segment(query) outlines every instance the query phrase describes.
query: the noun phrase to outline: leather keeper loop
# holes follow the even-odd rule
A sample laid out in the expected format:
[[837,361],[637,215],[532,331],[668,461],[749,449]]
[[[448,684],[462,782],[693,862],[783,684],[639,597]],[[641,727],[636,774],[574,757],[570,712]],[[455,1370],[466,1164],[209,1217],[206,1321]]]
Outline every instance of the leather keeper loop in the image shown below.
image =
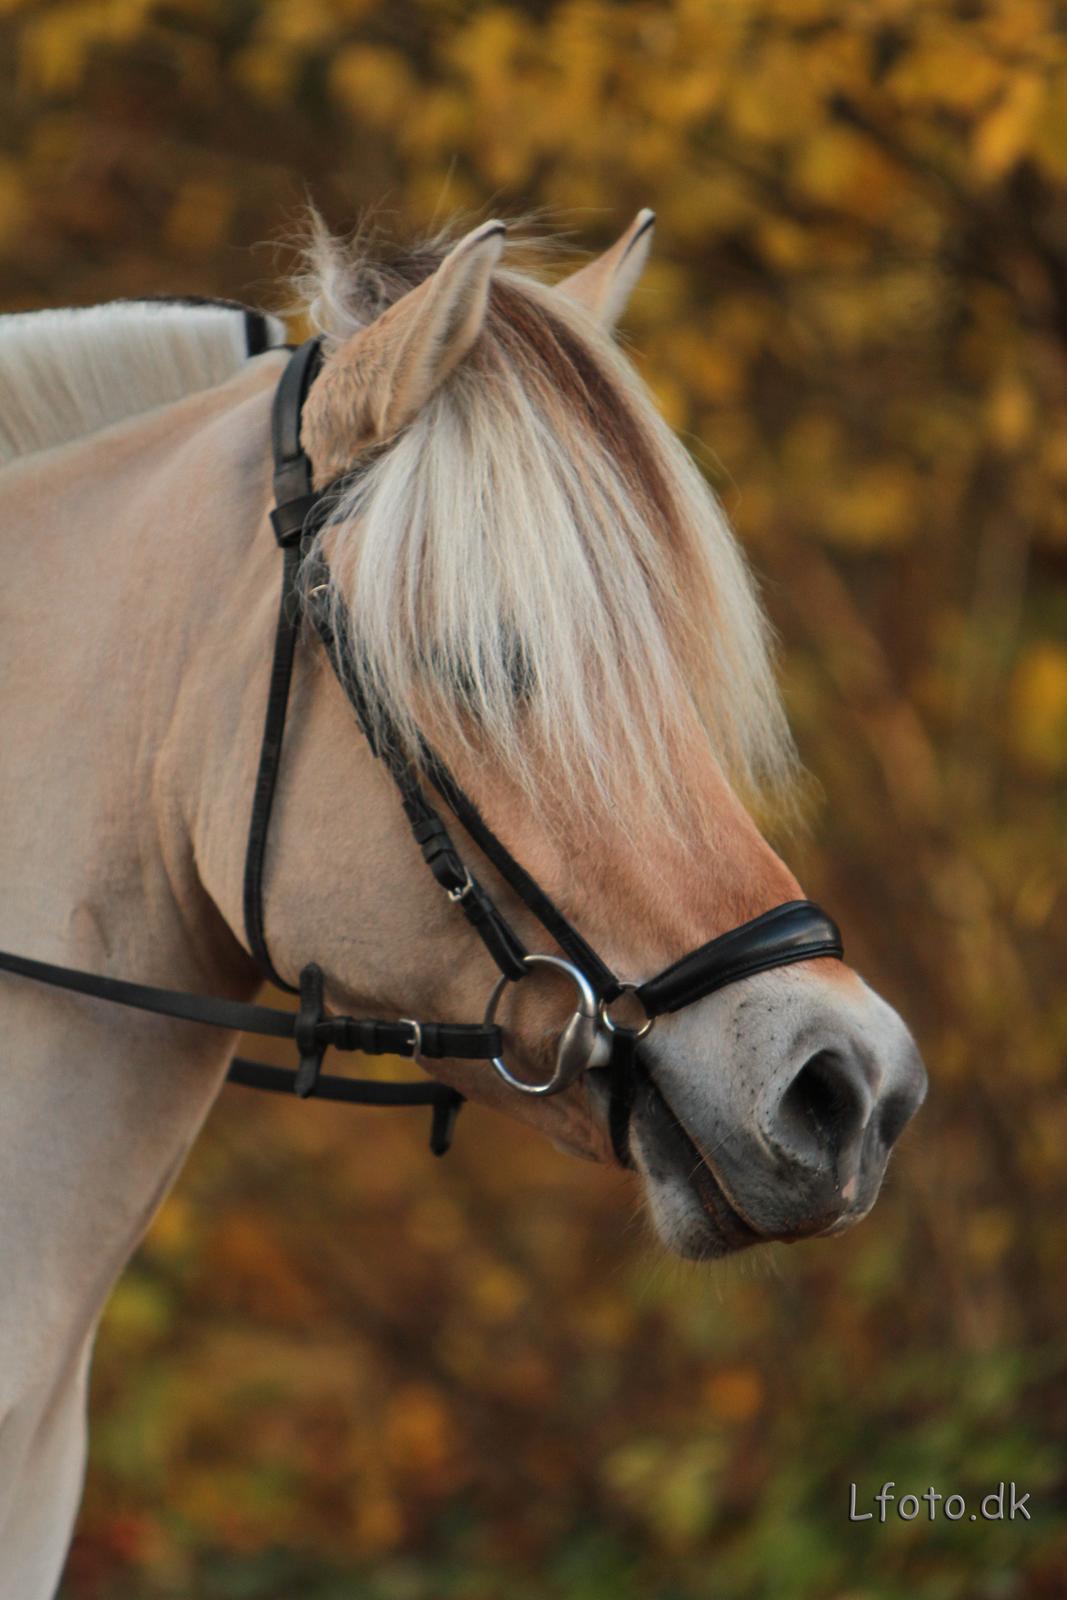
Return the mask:
[[269,513],[277,544],[283,549],[300,542],[307,519],[317,502],[318,496],[313,493],[307,493],[278,506]]
[[528,975],[529,970],[525,963],[526,948],[508,924],[504,921],[490,897],[475,880],[470,879],[467,891],[457,902],[471,925],[475,928],[500,971],[513,982],[519,982]]
[[442,1098],[434,1103],[431,1115],[431,1129],[429,1143],[430,1150],[436,1156],[444,1156],[450,1149],[457,1117],[465,1098],[456,1091],[449,1099]]
[[316,963],[308,963],[300,973],[300,1006],[294,1028],[294,1039],[298,1047],[300,1059],[294,1085],[295,1092],[299,1098],[306,1098],[314,1092],[327,1045],[319,1036],[324,1019],[324,980],[321,968]]

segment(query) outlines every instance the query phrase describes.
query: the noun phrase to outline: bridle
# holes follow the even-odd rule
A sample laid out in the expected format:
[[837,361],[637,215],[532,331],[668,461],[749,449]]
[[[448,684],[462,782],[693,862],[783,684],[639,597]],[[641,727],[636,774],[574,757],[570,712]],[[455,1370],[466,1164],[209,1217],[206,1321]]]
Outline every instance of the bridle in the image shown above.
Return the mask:
[[[244,875],[244,919],[249,950],[266,977],[300,998],[297,1012],[129,982],[0,951],[0,970],[122,1005],[212,1026],[295,1040],[300,1057],[296,1071],[236,1058],[228,1079],[246,1086],[364,1104],[432,1106],[431,1150],[446,1152],[463,1095],[437,1081],[397,1083],[324,1075],[321,1070],[326,1049],[405,1056],[417,1062],[447,1058],[487,1062],[515,1092],[546,1097],[564,1090],[588,1069],[607,1073],[611,1141],[618,1161],[629,1166],[629,1122],[638,1082],[645,1073],[636,1048],[658,1019],[761,971],[844,952],[838,927],[826,913],[807,899],[782,904],[691,951],[648,980],[621,981],[499,839],[441,760],[423,739],[413,759],[367,706],[353,649],[331,626],[330,569],[312,542],[330,521],[342,489],[354,482],[360,467],[321,489],[314,489],[311,464],[300,439],[304,402],[323,361],[317,337],[293,350],[274,395],[272,415],[274,509],[269,514],[284,565],[265,720],[251,814]],[[295,989],[276,971],[265,936],[263,874],[272,806],[280,765],[296,645],[305,613],[314,626],[372,751],[390,774],[417,844],[438,885],[476,931],[499,971],[480,1024],[350,1018],[326,1013],[323,973],[314,961],[303,966]],[[508,1068],[497,1012],[504,990],[543,968],[569,977],[577,993],[576,1009],[559,1037],[553,1074],[542,1082],[527,1082]],[[469,837],[559,947],[560,953],[531,952],[461,857],[438,810],[426,795],[430,784]],[[628,993],[645,1011],[639,1028],[614,1021],[608,1008]]]

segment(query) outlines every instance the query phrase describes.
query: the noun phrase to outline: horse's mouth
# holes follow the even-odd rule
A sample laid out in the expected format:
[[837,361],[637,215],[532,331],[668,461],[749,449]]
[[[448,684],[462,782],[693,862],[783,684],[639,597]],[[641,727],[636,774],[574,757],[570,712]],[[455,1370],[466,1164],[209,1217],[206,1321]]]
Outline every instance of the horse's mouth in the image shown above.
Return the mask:
[[663,1208],[677,1214],[665,1230],[659,1217],[660,1227],[671,1235],[668,1241],[678,1252],[692,1259],[713,1259],[765,1242],[766,1236],[756,1231],[730,1202],[712,1167],[658,1087],[646,1076],[634,1107],[630,1133],[632,1158],[652,1189],[674,1191],[671,1204]]

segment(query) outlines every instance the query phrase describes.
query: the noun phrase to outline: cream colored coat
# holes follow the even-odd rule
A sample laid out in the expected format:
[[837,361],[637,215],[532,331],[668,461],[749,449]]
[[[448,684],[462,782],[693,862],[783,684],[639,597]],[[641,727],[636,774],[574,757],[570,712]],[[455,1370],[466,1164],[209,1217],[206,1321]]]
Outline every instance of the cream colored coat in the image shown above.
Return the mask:
[[[280,561],[268,527],[270,400],[284,357],[270,353],[211,389],[7,466],[0,478],[6,546],[0,616],[0,946],[46,960],[183,989],[248,998],[260,980],[242,943],[241,876],[277,600]],[[221,1085],[234,1038],[1,977],[0,1266],[0,1600],[47,1600],[58,1579],[80,1492],[85,1446],[85,1386],[92,1336],[107,1295],[180,1167]],[[657,1025],[653,1069],[692,1144],[685,1152],[654,1113],[634,1116],[634,1155],[656,1225],[667,1244],[696,1257],[731,1247],[741,1220],[759,1236],[813,1231],[799,1132],[783,1123],[790,1088],[817,1054],[861,1061],[849,1081],[857,1132],[840,1164],[837,1211],[818,1228],[844,1227],[873,1203],[890,1141],[871,1134],[889,1103],[921,1098],[921,1067],[900,1019],[839,962],[823,961],[752,979]],[[326,967],[332,1001],[348,1011],[465,1020],[480,1017],[493,974],[479,941],[434,887],[412,843],[391,785],[358,736],[342,693],[313,646],[299,652],[266,880],[267,929],[276,965],[290,978],[308,958]],[[710,759],[694,742],[684,781],[709,823],[700,849],[603,829],[600,844],[540,830],[508,771],[458,758],[459,774],[514,851],[621,973],[640,977],[733,924],[799,892]],[[309,415],[309,435],[322,473],[405,426],[466,356],[480,330],[500,238],[491,226],[464,239],[432,280],[336,353]],[[514,1096],[483,1065],[441,1064],[439,1075],[580,1153],[609,1159],[603,1099],[587,1082],[546,1103]],[[548,982],[520,995],[507,1016],[517,1060],[536,1071],[568,1007],[568,995]],[[648,220],[641,218],[615,251],[571,287],[591,311],[614,315],[647,248]],[[475,867],[538,949],[546,942],[466,844]],[[706,1186],[693,1182],[691,1149],[708,1157]]]

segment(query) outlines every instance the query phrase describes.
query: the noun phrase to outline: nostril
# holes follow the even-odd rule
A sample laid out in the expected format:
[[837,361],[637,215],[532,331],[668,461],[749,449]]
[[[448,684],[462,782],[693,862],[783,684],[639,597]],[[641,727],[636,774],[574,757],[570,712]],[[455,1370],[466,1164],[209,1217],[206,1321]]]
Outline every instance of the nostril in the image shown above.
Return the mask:
[[836,1160],[865,1124],[868,1106],[868,1093],[838,1054],[830,1050],[823,1050],[812,1056],[792,1081],[780,1103],[778,1117],[779,1131],[790,1136],[786,1141],[794,1153],[811,1152],[813,1146],[823,1157],[827,1155]]
[[910,1120],[916,1108],[916,1095],[902,1092],[890,1092],[886,1097],[879,1111],[877,1125],[880,1138],[887,1151],[891,1148]]

